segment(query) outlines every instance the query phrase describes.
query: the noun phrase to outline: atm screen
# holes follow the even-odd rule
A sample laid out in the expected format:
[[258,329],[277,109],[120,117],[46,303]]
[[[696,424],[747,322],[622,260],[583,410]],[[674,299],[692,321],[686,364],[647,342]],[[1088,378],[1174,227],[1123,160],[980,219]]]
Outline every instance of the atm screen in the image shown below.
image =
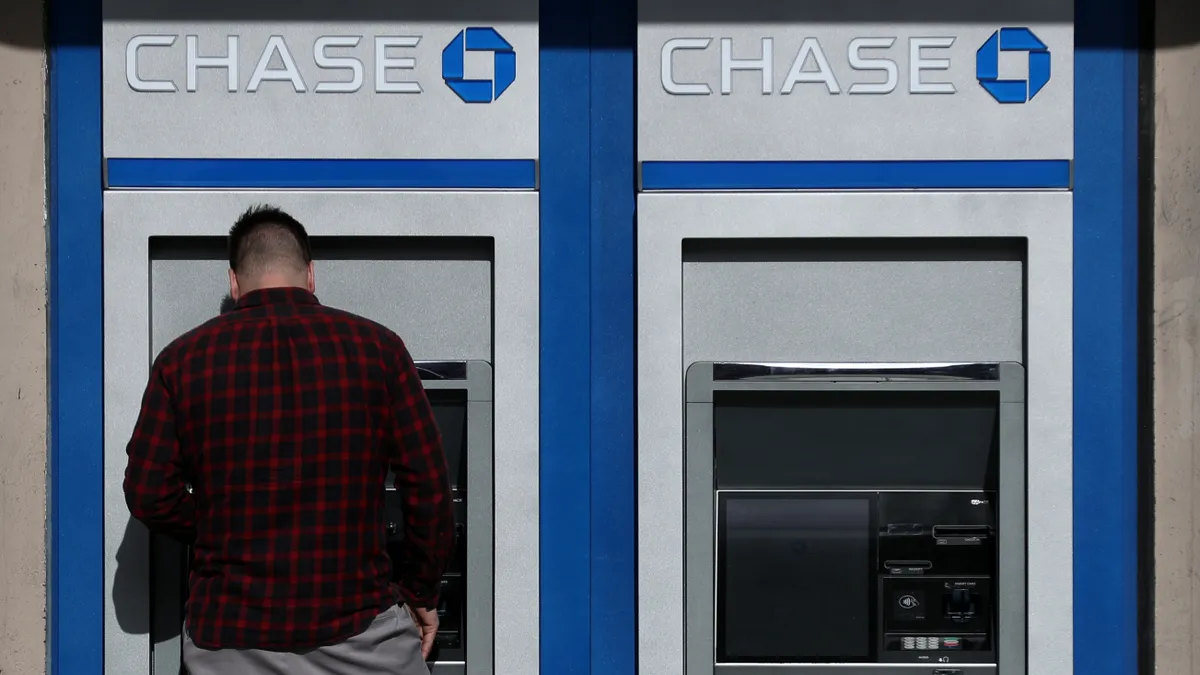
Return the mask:
[[431,390],[427,392],[441,436],[448,466],[451,487],[457,491],[465,493],[467,489],[467,405],[464,392],[455,390]]

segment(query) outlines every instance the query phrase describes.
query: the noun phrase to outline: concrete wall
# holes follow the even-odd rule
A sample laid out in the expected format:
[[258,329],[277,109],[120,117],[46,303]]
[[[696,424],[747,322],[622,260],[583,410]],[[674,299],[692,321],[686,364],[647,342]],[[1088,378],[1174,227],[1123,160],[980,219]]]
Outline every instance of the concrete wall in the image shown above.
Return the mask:
[[1200,31],[1200,8],[1194,0],[1158,0],[1156,22],[1155,88],[1154,315],[1155,553],[1155,671],[1162,675],[1185,675],[1200,672],[1200,547],[1197,525],[1200,514],[1200,438],[1197,427],[1200,410],[1200,114],[1200,89],[1196,86],[1200,73],[1200,49],[1194,36],[1180,33]]
[[5,0],[0,3],[0,25],[4,36],[0,41],[0,672],[35,675],[46,671],[45,619],[46,611],[47,364],[45,185],[45,55],[43,47],[43,8],[41,0]]

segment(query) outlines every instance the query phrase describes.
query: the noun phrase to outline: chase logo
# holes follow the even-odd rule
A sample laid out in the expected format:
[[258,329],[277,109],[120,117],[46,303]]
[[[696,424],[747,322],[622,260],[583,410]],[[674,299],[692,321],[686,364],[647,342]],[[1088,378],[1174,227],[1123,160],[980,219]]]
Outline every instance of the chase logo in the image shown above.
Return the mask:
[[[488,27],[468,27],[456,35],[442,51],[442,75],[446,85],[466,103],[489,103],[499,98],[516,79],[516,59],[515,50],[495,29]],[[493,59],[493,73],[491,79],[465,79],[465,62],[467,52],[491,52]]]
[[[1026,27],[1006,27],[994,32],[977,51],[977,78],[981,86],[999,103],[1025,103],[1030,100],[1049,82],[1051,75],[1051,55],[1047,46]],[[1027,78],[1020,80],[999,78],[999,52],[1027,52],[1028,64]]]

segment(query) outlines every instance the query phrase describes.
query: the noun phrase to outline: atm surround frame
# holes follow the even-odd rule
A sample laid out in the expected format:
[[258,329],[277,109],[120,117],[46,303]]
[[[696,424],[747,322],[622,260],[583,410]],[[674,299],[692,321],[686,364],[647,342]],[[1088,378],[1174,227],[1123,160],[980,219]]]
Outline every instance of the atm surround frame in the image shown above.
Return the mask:
[[[932,391],[989,391],[998,393],[999,452],[998,573],[993,592],[998,604],[996,655],[1005,675],[1026,675],[1026,549],[1025,368],[1018,363],[908,364],[868,364],[733,363],[693,362],[686,371],[685,501],[686,527],[684,561],[685,575],[686,675],[754,675],[761,672],[822,673],[832,669],[846,675],[876,675],[944,665],[935,663],[857,663],[715,664],[718,523],[716,514],[717,498],[714,477],[714,399],[717,392],[762,392],[835,391],[875,392]],[[997,664],[963,663],[943,664],[969,675],[997,673]],[[839,492],[828,489],[769,490],[763,492]]]
[[[1028,548],[1028,675],[1059,675],[1073,673],[1075,621],[1074,490],[1074,200],[1070,192],[809,192],[702,193],[644,193],[638,196],[637,281],[637,450],[638,664],[640,671],[657,675],[683,675],[685,664],[684,572],[681,553],[684,540],[683,467],[684,395],[683,244],[686,239],[761,239],[766,246],[772,239],[857,238],[1023,238],[1027,244],[1024,266],[1024,336],[1021,362],[1027,364],[1027,424]],[[696,353],[688,361],[748,361],[780,357],[766,354]],[[838,675],[855,675],[838,666]]]
[[494,501],[493,384],[491,363],[480,360],[462,361],[415,361],[425,390],[466,392],[466,424],[468,473],[467,490],[467,554],[465,574],[468,580],[465,598],[466,662],[434,662],[430,675],[490,675],[493,671],[495,617],[493,576],[494,524],[493,505]]
[[[494,464],[494,589],[492,606],[509,608],[503,641],[493,641],[491,661],[494,671],[537,669],[540,639],[539,430],[539,208],[538,195],[534,192],[290,190],[115,190],[104,193],[104,371],[121,375],[104,377],[104,516],[105,520],[104,655],[105,672],[148,672],[152,659],[150,635],[124,630],[117,620],[113,597],[117,549],[122,545],[129,516],[120,487],[125,465],[124,447],[132,427],[150,364],[151,336],[149,282],[151,237],[225,236],[229,223],[251,203],[266,201],[300,215],[312,236],[445,238],[484,237],[492,238],[492,355],[493,381],[493,452],[501,451]],[[143,526],[130,527],[128,554],[149,557],[149,536]],[[148,578],[130,592],[150,610]],[[431,222],[445,225],[431,232]]]

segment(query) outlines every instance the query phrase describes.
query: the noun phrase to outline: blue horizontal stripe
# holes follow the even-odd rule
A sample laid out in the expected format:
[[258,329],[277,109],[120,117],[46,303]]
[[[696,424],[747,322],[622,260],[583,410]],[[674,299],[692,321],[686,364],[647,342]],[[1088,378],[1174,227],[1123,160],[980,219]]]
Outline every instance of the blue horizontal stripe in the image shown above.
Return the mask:
[[346,159],[195,159],[109,158],[107,162],[107,185],[111,188],[170,188],[363,189],[536,189],[536,160]]
[[1069,189],[1071,177],[1070,160],[949,160],[945,161],[663,161],[643,162],[641,169],[642,190],[768,190],[839,189],[883,190],[894,189]]

